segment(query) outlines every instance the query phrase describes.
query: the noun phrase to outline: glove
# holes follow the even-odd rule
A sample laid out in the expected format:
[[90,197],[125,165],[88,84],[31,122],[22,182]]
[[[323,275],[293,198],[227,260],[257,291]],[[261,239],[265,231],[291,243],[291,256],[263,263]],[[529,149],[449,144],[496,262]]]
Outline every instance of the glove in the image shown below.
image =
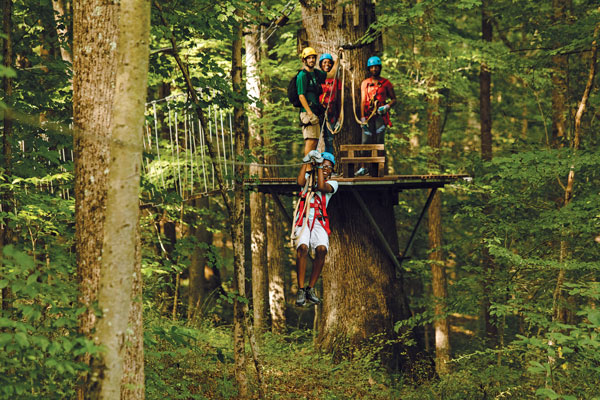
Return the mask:
[[309,122],[313,125],[318,125],[319,123],[319,119],[317,115],[313,113],[309,118]]
[[385,105],[378,108],[377,113],[380,115],[382,115],[388,112],[390,107],[388,104]]
[[323,159],[320,152],[316,150],[311,150],[308,154],[313,163],[317,163],[319,164],[323,162]]
[[311,160],[311,158],[309,154],[307,154],[307,156],[306,154],[302,160],[303,163],[309,163]]

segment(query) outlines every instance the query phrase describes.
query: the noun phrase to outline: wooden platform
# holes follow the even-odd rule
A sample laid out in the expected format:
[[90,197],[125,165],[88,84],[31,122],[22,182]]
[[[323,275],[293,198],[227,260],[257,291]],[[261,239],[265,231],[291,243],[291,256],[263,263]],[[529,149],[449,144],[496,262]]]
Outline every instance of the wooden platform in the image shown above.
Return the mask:
[[[362,190],[390,190],[398,192],[403,190],[412,189],[417,189],[438,188],[456,181],[471,179],[467,174],[449,174],[447,175],[389,175],[381,177],[354,177],[350,178],[340,177],[334,177],[330,179],[338,181],[340,191],[348,190],[354,188]],[[245,181],[245,186],[257,188],[260,192],[290,195],[297,193],[300,189],[299,185],[296,182],[296,178],[263,178],[259,180],[253,180],[249,179]]]

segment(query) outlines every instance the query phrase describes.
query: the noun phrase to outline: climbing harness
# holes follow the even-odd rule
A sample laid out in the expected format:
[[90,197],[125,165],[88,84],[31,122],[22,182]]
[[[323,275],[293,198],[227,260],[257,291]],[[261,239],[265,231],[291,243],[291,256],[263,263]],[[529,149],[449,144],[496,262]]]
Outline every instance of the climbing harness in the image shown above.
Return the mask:
[[[316,168],[313,168],[308,177],[304,186],[299,195],[299,198],[296,204],[292,220],[290,239],[291,244],[293,248],[296,240],[303,235],[303,231],[308,228],[311,232],[317,219],[329,236],[330,233],[329,220],[326,209],[326,194],[321,192],[321,196],[316,196],[314,190]],[[312,224],[309,225],[310,208],[314,209]],[[298,227],[302,228],[296,233]]]

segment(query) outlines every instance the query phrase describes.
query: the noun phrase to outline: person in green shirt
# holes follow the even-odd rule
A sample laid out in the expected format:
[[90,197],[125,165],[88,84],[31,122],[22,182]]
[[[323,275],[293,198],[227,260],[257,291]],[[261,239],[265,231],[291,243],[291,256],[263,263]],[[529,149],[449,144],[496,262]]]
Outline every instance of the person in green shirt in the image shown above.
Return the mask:
[[303,136],[305,143],[304,156],[317,147],[320,135],[320,129],[323,122],[325,108],[320,103],[318,99],[322,89],[321,85],[324,84],[326,79],[335,77],[335,73],[342,51],[341,47],[338,52],[338,57],[330,71],[327,73],[319,69],[315,69],[317,58],[317,52],[311,47],[306,47],[302,52],[302,60],[305,67],[298,73],[296,83],[299,99],[302,106],[300,113],[300,118],[302,125]]

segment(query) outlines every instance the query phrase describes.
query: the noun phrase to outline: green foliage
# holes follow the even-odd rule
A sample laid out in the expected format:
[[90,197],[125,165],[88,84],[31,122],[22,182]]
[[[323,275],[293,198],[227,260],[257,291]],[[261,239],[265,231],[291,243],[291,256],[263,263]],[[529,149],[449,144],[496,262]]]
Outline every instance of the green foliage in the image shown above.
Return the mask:
[[77,357],[85,353],[94,354],[99,350],[92,343],[86,340],[77,333],[77,316],[84,310],[74,306],[76,299],[76,286],[71,278],[73,272],[70,261],[60,257],[48,264],[39,262],[27,254],[7,245],[3,250],[2,264],[0,266],[0,286],[4,293],[10,293],[10,298],[3,300],[10,305],[8,309],[2,310],[0,321],[0,351],[3,355],[0,359],[0,398],[5,399],[60,399],[74,397],[74,385],[78,373],[85,370],[84,365],[77,361]]

